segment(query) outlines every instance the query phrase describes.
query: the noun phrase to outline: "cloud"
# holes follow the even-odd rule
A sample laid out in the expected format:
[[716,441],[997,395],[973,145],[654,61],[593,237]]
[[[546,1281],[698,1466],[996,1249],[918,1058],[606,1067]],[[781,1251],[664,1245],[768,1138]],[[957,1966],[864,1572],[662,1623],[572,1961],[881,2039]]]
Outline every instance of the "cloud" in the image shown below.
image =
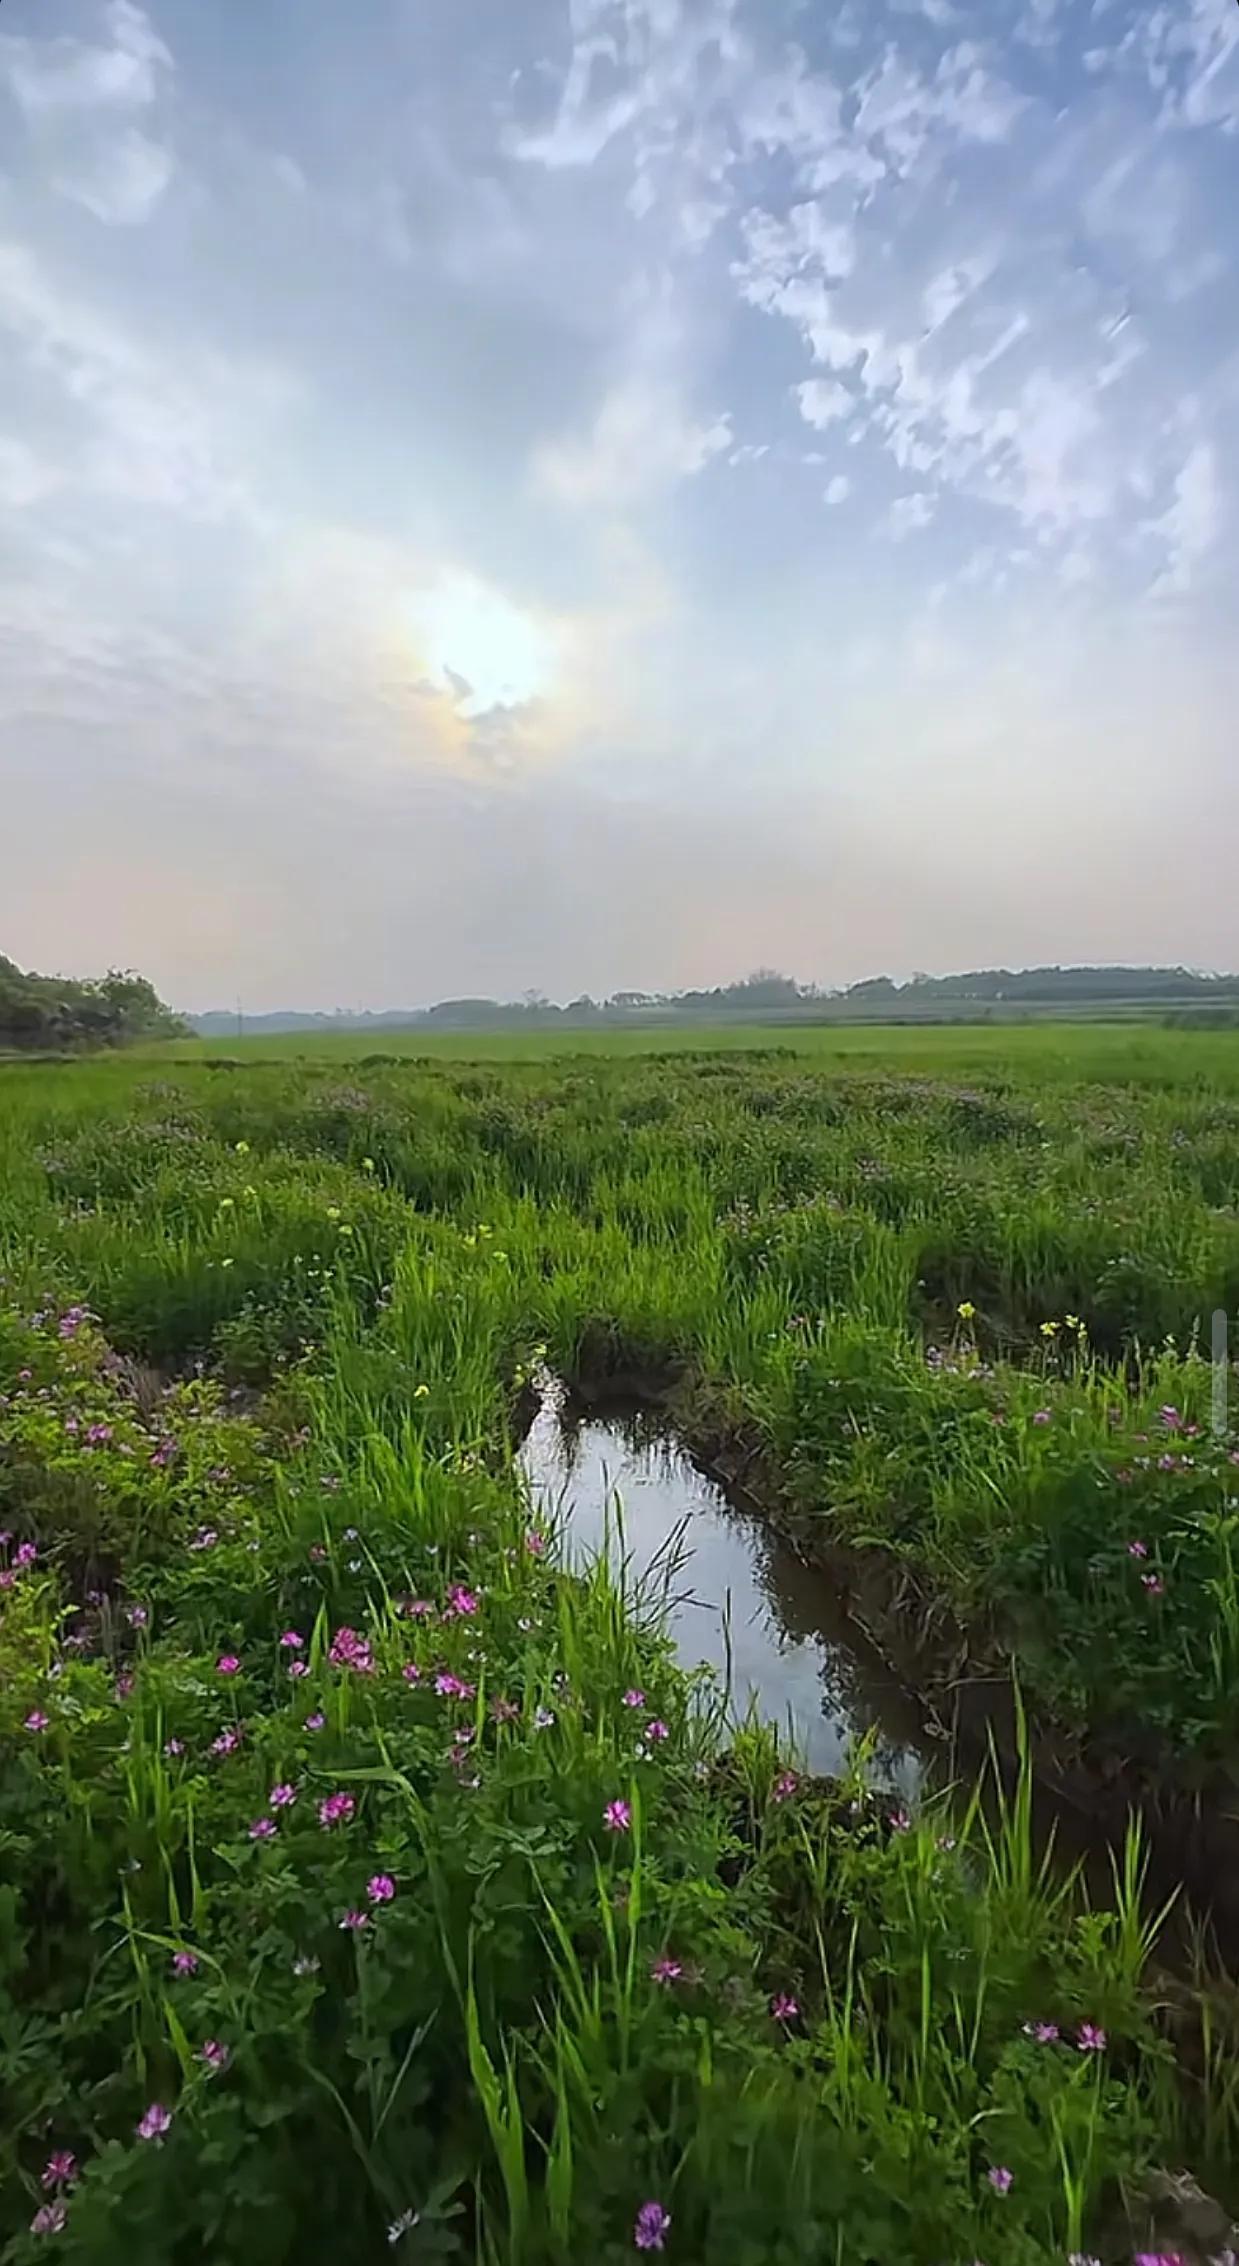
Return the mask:
[[1146,531],[1165,544],[1166,564],[1155,580],[1155,591],[1164,596],[1182,596],[1190,589],[1197,566],[1216,543],[1222,524],[1222,505],[1215,454],[1211,444],[1201,441],[1194,445],[1175,476],[1172,500],[1163,514],[1146,523]]
[[100,37],[92,42],[64,35],[40,38],[0,34],[0,77],[23,116],[40,169],[58,193],[80,205],[106,225],[134,226],[149,220],[173,178],[175,163],[170,145],[136,118],[158,108],[173,71],[173,57],[145,12],[130,0],[110,0],[95,12]]
[[838,474],[830,479],[824,491],[824,499],[829,506],[836,506],[846,499],[851,489],[851,483],[846,475]]
[[927,527],[934,515],[934,501],[929,495],[918,492],[896,498],[889,508],[888,525],[891,533],[896,540],[901,540],[913,531]]
[[856,405],[856,399],[848,389],[834,380],[812,379],[800,383],[793,389],[798,399],[802,418],[816,429],[825,429],[832,423],[846,420],[852,413]]

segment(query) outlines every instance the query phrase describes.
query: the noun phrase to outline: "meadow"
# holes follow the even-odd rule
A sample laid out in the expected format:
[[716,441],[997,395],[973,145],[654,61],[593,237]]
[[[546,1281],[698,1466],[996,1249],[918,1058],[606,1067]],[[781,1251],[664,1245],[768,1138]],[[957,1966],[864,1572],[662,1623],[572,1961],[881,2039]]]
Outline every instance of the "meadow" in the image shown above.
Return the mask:
[[[713,2266],[999,2266],[1228,2256],[1239,2197],[1239,2001],[1224,1972],[1239,1701],[1239,1431],[1217,1417],[1209,1317],[1239,1311],[1239,1034],[1057,1026],[975,1030],[725,1032],[694,1049],[653,1031],[553,1055],[533,1038],[354,1045],[269,1041],[0,1070],[0,2256],[99,2262],[459,2260],[525,2266],[652,2253]],[[872,1629],[936,1712],[957,1718],[966,1780],[909,1814],[864,1779],[814,1780],[768,1725],[737,1721],[605,1563],[574,1571],[513,1461],[541,1368],[595,1392],[633,1387],[863,1599]],[[1089,1883],[1033,1829],[1035,1780],[1094,1805],[1109,1847]],[[1186,1890],[1163,1931],[1167,1870]],[[1015,1767],[987,1768],[987,1729]]]

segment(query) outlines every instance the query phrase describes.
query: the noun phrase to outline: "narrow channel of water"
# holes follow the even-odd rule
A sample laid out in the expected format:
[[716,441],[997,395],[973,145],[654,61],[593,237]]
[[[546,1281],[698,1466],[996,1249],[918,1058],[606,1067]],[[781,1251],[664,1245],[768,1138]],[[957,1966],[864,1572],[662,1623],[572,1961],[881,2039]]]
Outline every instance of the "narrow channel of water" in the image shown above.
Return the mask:
[[757,1517],[735,1507],[651,1415],[634,1410],[585,1410],[553,1377],[542,1378],[539,1410],[521,1451],[520,1462],[542,1514],[558,1522],[568,1560],[605,1550],[637,1596],[660,1602],[681,1663],[690,1668],[705,1662],[715,1671],[738,1718],[753,1707],[760,1718],[791,1733],[808,1766],[824,1774],[838,1773],[861,1737],[873,1734],[869,1776],[910,1799],[925,1780],[933,1753],[917,1710],[843,1608],[832,1583]]

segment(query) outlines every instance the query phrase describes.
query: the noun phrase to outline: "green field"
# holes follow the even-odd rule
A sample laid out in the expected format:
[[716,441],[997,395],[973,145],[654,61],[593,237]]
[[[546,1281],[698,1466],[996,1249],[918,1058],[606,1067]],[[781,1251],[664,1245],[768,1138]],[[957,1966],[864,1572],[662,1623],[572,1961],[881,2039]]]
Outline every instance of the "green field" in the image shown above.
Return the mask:
[[[655,2249],[696,2266],[957,2266],[1222,2255],[1239,2193],[1239,2007],[1181,1915],[1163,1945],[1142,1862],[1189,1866],[1190,1820],[1225,1829],[1239,1743],[1239,1436],[1216,1417],[1209,1317],[1239,1311],[1239,1034],[1035,1025],[1009,1029],[662,1031],[583,1038],[253,1040],[0,1071],[0,2230],[1,2256],[129,2264],[453,2259],[555,2266]],[[941,1710],[965,1695],[1006,1727],[1018,1681],[1033,1760],[1004,1796],[958,1786],[911,1818],[863,1785],[811,1781],[768,1727],[732,1721],[603,1566],[575,1574],[525,1498],[513,1456],[539,1364],[570,1381],[639,1383],[692,1446],[744,1466],[770,1519],[871,1587],[875,1630]],[[1032,1833],[1030,1771],[1055,1756],[1096,1796],[1115,1867],[1091,1893]],[[1220,2203],[1212,2220],[1158,2217],[1167,2177],[1187,2168]]]

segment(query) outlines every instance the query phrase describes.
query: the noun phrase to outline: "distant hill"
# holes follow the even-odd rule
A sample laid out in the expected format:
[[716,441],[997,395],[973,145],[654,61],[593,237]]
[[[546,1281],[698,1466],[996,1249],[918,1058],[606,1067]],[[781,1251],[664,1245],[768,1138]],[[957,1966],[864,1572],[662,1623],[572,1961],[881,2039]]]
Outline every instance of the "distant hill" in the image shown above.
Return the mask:
[[765,969],[728,986],[674,993],[618,992],[602,1002],[583,995],[562,1005],[529,993],[519,1002],[473,997],[446,1000],[428,1008],[369,1012],[275,1012],[253,1016],[218,1010],[187,1019],[200,1036],[217,1038],[248,1035],[462,1031],[543,1028],[580,1029],[718,1021],[755,1022],[939,1021],[1018,1018],[1027,1015],[1129,1013],[1218,1011],[1223,1021],[1239,1011],[1239,976],[1172,967],[1111,965],[980,970],[941,976],[918,974],[903,984],[879,975],[840,989],[823,989]]

